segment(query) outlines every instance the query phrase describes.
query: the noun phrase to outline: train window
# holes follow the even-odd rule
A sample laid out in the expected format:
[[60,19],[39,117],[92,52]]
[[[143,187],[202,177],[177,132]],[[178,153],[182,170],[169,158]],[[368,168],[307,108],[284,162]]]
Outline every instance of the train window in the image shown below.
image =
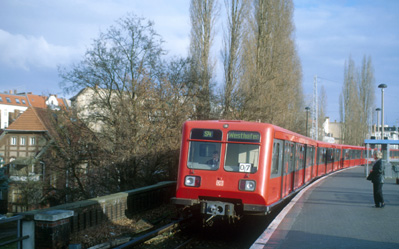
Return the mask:
[[295,157],[295,147],[293,143],[286,141],[285,140],[284,151],[284,175],[287,175],[294,171]]
[[334,158],[333,157],[332,149],[328,148],[330,149],[326,149],[326,162],[329,163],[333,162]]
[[282,160],[282,156],[283,142],[280,140],[275,139],[274,142],[272,159],[271,174],[271,178],[273,178],[281,176]]
[[297,144],[296,147],[296,155],[295,170],[297,171],[303,168],[304,162],[304,153],[305,153],[304,149],[304,145],[302,144]]
[[325,164],[326,162],[327,153],[326,152],[326,148],[319,147],[317,155],[317,162],[318,166],[320,164]]
[[349,160],[350,158],[350,152],[349,154],[350,150],[348,149],[346,149],[345,152],[345,160]]
[[189,155],[189,159],[187,163],[187,167],[193,169],[212,170],[216,170],[219,168],[219,164],[221,144],[220,143],[204,142],[191,141],[190,144]]
[[290,172],[294,171],[295,165],[295,160],[296,148],[294,144],[289,145],[291,146],[290,161]]
[[225,163],[224,169],[229,172],[236,172],[255,173],[257,172],[259,160],[259,145],[234,143],[229,143],[226,148],[226,152]]
[[274,143],[273,149],[272,164],[271,170],[271,174],[278,174],[279,154],[280,156],[280,144],[278,143]]
[[313,165],[314,163],[314,147],[310,146],[307,147],[306,158],[306,167],[309,167]]
[[340,159],[340,149],[336,149],[336,153],[335,157],[338,162]]

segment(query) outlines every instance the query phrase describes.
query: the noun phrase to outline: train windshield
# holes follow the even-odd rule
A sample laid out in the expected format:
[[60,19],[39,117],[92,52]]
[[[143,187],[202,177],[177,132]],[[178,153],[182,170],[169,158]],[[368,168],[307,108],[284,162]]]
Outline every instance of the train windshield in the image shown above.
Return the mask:
[[257,172],[258,168],[259,158],[259,150],[260,134],[256,132],[230,131],[228,134],[228,141],[233,143],[228,143],[226,149],[226,154],[224,170],[231,172],[236,172],[253,173]]
[[[220,155],[221,147],[222,133],[220,130],[204,129],[192,129],[190,138],[197,140],[197,141],[191,141],[190,143],[189,156],[187,164],[188,168],[196,169],[211,170],[215,170],[219,169]],[[207,140],[205,141],[198,141],[199,140]]]
[[215,170],[219,169],[220,151],[221,147],[221,143],[203,142],[196,142],[192,141],[191,143],[190,141],[189,159],[187,163],[188,168],[196,169],[211,170]]

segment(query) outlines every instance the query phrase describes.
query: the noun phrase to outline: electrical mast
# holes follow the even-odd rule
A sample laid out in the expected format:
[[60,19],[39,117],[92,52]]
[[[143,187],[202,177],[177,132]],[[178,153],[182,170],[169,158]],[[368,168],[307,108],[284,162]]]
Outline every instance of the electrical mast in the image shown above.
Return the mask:
[[318,140],[318,106],[317,87],[317,75],[315,75],[314,78],[313,92],[312,109],[312,130],[311,135],[312,139]]

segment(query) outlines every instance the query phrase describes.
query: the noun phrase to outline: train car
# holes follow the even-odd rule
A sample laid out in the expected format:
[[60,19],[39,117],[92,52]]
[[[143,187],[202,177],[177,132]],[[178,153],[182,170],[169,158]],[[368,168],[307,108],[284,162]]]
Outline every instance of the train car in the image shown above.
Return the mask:
[[319,176],[335,171],[339,168],[339,159],[340,149],[338,145],[330,143],[322,142],[318,141],[317,144],[317,160],[315,176]]
[[326,158],[332,155],[333,159],[341,149],[338,145],[324,144],[319,144],[325,150],[326,162],[324,166],[316,163],[318,153],[318,143],[309,138],[274,125],[262,123],[241,121],[187,121],[183,126],[176,196],[171,201],[178,206],[195,210],[202,214],[205,221],[209,221],[216,217],[226,219],[232,222],[246,215],[265,215],[286,198],[302,188],[313,179],[339,168],[339,163]]
[[389,154],[390,160],[398,160],[399,158],[399,149],[394,148],[396,149],[391,148],[390,151],[390,156]]
[[342,145],[343,152],[344,156],[343,157],[344,163],[344,167],[350,167],[363,164],[365,163],[365,148],[360,146]]

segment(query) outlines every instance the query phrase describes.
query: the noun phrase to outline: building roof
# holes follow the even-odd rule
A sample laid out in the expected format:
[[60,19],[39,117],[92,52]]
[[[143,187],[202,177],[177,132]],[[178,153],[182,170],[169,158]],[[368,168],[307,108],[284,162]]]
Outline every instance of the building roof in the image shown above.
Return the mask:
[[364,143],[367,144],[386,144],[395,145],[399,145],[399,140],[379,140],[371,139],[368,139],[364,140]]
[[27,107],[29,106],[29,102],[27,96],[8,94],[1,94],[0,92],[0,104],[9,105],[19,106],[23,106]]
[[48,104],[46,104],[46,102],[49,98],[54,97],[57,101],[59,106],[61,107],[68,108],[68,104],[66,100],[62,98],[58,98],[58,97],[59,96],[50,94],[49,96],[45,96],[37,95],[30,93],[15,93],[9,92],[11,93],[0,93],[0,104],[15,106],[21,106],[30,107],[28,106],[43,108],[47,108]]
[[47,129],[37,112],[41,112],[40,108],[29,107],[25,112],[24,112],[12,123],[10,125],[7,129],[4,130],[8,131],[46,131]]

